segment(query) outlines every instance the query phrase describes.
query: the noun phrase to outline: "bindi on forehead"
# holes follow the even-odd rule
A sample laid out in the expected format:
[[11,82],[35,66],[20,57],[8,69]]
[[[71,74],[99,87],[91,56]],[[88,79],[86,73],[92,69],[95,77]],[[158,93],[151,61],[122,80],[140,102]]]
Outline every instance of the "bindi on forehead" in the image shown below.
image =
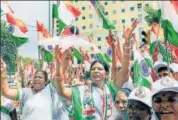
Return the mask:
[[165,93],[163,93],[158,96],[165,98],[172,97],[176,96],[176,93],[168,92],[170,93],[167,92]]

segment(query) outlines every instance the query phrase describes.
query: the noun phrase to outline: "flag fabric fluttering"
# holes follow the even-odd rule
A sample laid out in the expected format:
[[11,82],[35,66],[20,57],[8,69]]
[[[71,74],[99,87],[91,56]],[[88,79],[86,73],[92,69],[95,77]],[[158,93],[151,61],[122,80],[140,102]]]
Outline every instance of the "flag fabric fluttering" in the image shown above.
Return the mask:
[[83,56],[80,51],[79,51],[75,48],[73,48],[73,55],[77,60],[78,62],[83,63],[84,61]]
[[112,61],[110,57],[105,53],[102,53],[100,52],[96,54],[96,59],[104,62],[108,64],[110,64]]
[[77,17],[80,16],[81,12],[70,3],[67,1],[58,1],[58,5],[56,2],[53,2],[52,14],[53,22],[54,20],[53,27],[53,33],[54,35],[52,36],[59,36],[64,27],[71,24],[73,22],[74,22]]
[[134,87],[143,86],[150,88],[153,81],[151,75],[151,67],[149,66],[153,66],[151,60],[151,58],[147,57],[148,58],[144,58],[144,56],[141,52],[140,54],[140,50],[135,48],[134,46],[133,50],[134,56]]
[[178,39],[177,41],[178,35],[178,12],[177,14],[178,6],[178,1],[168,0],[170,1],[158,1],[159,8],[161,9],[162,13],[162,18],[163,20],[161,21],[161,25],[164,31],[164,36],[165,40],[166,40],[173,45],[178,47]]
[[24,33],[26,33],[28,31],[26,26],[25,23],[11,14],[10,13],[6,13],[7,22],[10,24],[14,25],[20,28],[20,30]]
[[151,70],[153,67],[153,63],[152,59],[149,54],[149,51],[144,47],[145,48],[144,51],[141,52],[140,48],[139,48],[137,40],[135,34],[133,36],[133,53],[134,59],[133,63],[134,73],[134,87],[143,86],[150,88],[153,81],[151,75]]
[[[53,50],[52,45],[48,45],[47,47],[41,46],[39,46],[40,52],[42,57],[45,62],[49,63],[53,60],[53,56],[51,52]],[[51,36],[50,33],[49,34],[47,30],[41,22],[40,24],[37,20],[37,26],[38,36],[38,40],[43,40],[49,38],[53,37]]]
[[161,41],[164,40],[164,34],[163,30],[159,24],[154,22],[153,21],[150,33],[150,38],[151,36],[150,42],[154,42],[156,39],[161,40]]
[[178,47],[176,47],[170,44],[170,46],[169,46],[172,52],[172,62],[177,63],[178,63]]
[[161,58],[162,56],[162,61],[167,62],[172,62],[172,59],[171,50],[159,41],[157,43],[159,49],[159,53],[162,55],[158,57]]
[[103,28],[111,30],[111,29],[115,29],[115,27],[109,20],[106,16],[104,10],[102,6],[98,0],[90,0],[91,3],[95,10],[95,15],[97,19],[97,21],[96,21],[99,25],[100,26]]
[[23,44],[28,42],[29,40],[27,35],[25,34],[29,31],[28,30],[25,23],[17,17],[16,16],[8,4],[9,3],[5,3],[1,1],[2,6],[1,11],[4,13],[2,14],[1,15],[1,20],[5,21],[8,26],[8,31],[12,34],[12,38],[15,42],[17,47],[19,47]]

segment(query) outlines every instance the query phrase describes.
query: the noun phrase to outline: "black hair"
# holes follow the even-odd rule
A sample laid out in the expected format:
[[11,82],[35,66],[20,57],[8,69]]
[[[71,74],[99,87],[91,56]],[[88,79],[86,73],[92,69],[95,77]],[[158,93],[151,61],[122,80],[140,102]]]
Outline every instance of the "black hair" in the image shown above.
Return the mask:
[[161,67],[158,69],[158,73],[160,73],[162,71],[166,70],[170,70],[171,73],[173,73],[173,70],[172,69],[165,66],[166,67]]
[[127,88],[119,88],[114,96],[114,101],[116,99],[116,95],[120,92],[123,92],[128,98],[131,92],[131,89]]
[[37,70],[35,73],[35,74],[39,72],[42,72],[45,78],[45,81],[47,85],[48,83],[48,75],[46,71],[42,70]]
[[[128,105],[133,103],[134,102],[140,103],[138,104],[144,106],[147,110],[148,114],[150,115],[149,120],[151,120],[152,116],[152,108],[150,107],[146,104],[140,101],[131,99],[129,100],[128,101]],[[127,108],[128,108],[128,107],[127,106]]]
[[103,61],[99,60],[94,60],[96,61],[93,61],[90,67],[90,71],[91,73],[91,69],[93,66],[94,65],[97,63],[99,63],[103,65],[105,70],[108,75],[109,73],[109,65],[107,64]]
[[132,65],[130,71],[133,72],[134,72],[134,65]]
[[27,84],[29,88],[30,82],[33,80],[29,80],[27,83]]

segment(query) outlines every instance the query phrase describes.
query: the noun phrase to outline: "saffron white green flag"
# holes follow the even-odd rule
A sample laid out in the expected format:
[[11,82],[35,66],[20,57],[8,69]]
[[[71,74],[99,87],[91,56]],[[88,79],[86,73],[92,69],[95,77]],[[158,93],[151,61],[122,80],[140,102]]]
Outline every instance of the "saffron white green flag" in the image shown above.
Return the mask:
[[[40,23],[39,21],[37,21],[37,25],[38,39],[38,43],[41,42],[45,41],[44,42],[48,41],[46,42],[51,43],[50,41],[50,37],[51,39],[52,37],[43,24],[44,23]],[[48,63],[49,63],[53,60],[53,56],[52,53],[51,53],[54,48],[51,44],[49,44],[45,46],[39,45],[40,52],[43,60]]]
[[161,25],[164,31],[164,35],[165,39],[166,40],[173,45],[178,47],[178,1],[174,0],[169,0],[167,1],[158,1],[159,8],[160,8],[162,12],[162,16],[163,20],[161,21]]
[[54,34],[53,32],[53,36],[59,36],[59,35],[65,26],[69,25],[73,22],[75,21],[75,20],[81,13],[78,9],[73,6],[70,2],[66,1],[62,1],[54,2],[53,0],[52,16],[54,24],[53,28]]
[[151,68],[153,65],[152,66],[152,61],[149,57],[145,58],[144,57],[140,52],[139,49],[133,48],[134,56],[134,87],[143,86],[150,88],[153,81],[151,75]]
[[104,10],[103,6],[102,6],[98,0],[90,0],[91,3],[94,8],[95,11],[93,12],[96,14],[94,14],[97,19],[96,21],[98,25],[106,29],[115,29],[115,27],[109,20],[106,16]]
[[1,20],[5,21],[8,26],[8,31],[12,34],[12,38],[15,42],[17,47],[19,47],[25,43],[26,43],[30,40],[29,39],[26,33],[28,32],[28,30],[25,23],[14,15],[15,14],[8,13],[6,13],[1,16]]

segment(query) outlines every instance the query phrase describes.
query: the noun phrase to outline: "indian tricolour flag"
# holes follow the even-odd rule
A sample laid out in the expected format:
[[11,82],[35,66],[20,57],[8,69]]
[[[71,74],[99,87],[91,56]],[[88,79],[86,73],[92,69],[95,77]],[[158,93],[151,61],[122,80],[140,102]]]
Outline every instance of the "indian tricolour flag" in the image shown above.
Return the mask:
[[151,58],[148,57],[144,58],[144,55],[140,53],[140,51],[138,48],[137,50],[135,46],[133,49],[134,55],[134,87],[143,86],[150,88],[153,81],[151,75],[151,66],[153,66],[151,60],[152,62]]
[[[50,45],[43,46],[39,46],[40,48],[41,55],[43,59],[45,62],[50,63],[53,59],[53,57],[52,53],[51,53],[54,48],[53,49],[52,45],[48,44]],[[37,22],[37,26],[38,38],[39,42],[40,40],[44,40],[52,37],[43,24],[38,21]]]
[[12,39],[16,42],[16,46],[18,47],[27,42],[29,41],[27,40],[29,40],[27,35],[25,34],[29,31],[28,30],[25,23],[20,19],[17,17],[16,16],[10,8],[9,6],[5,5],[4,4],[3,11],[4,9],[4,14],[1,14],[1,20],[6,22],[6,23],[8,26],[8,30],[12,35]]
[[174,0],[169,0],[167,1],[158,1],[159,8],[161,9],[162,13],[163,20],[161,22],[162,27],[164,31],[164,36],[165,40],[169,40],[167,41],[173,45],[178,47],[178,1]]
[[98,0],[90,0],[91,3],[94,8],[94,11],[96,19],[97,24],[102,27],[106,29],[115,29],[115,27],[109,20],[106,16],[104,10],[103,6],[102,6]]
[[54,24],[52,25],[54,25],[53,28],[53,36],[56,35],[54,36],[59,36],[64,27],[65,27],[75,21],[75,19],[82,13],[68,1],[56,1],[58,2],[53,2],[52,11],[52,16]]

